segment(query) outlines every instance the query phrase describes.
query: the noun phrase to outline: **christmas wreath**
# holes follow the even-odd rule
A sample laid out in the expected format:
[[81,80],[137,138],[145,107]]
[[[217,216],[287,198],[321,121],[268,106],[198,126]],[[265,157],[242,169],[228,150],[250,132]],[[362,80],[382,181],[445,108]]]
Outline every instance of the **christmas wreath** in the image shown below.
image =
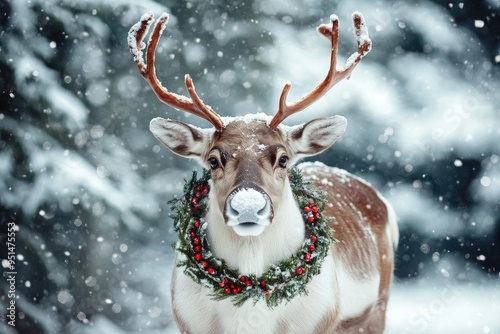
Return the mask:
[[326,203],[324,192],[311,187],[310,182],[304,181],[298,169],[292,167],[289,171],[290,183],[298,204],[302,211],[306,236],[301,248],[290,258],[271,265],[268,270],[258,277],[251,274],[244,274],[228,267],[224,259],[218,258],[211,253],[206,232],[209,223],[204,218],[207,208],[207,197],[210,190],[209,181],[211,177],[209,170],[204,169],[200,179],[194,171],[191,180],[185,182],[183,197],[170,200],[175,231],[178,235],[178,241],[173,245],[175,250],[185,255],[176,265],[184,268],[184,273],[190,277],[196,282],[212,290],[211,296],[216,300],[231,298],[234,305],[239,306],[250,298],[256,303],[259,299],[264,299],[268,307],[272,308],[284,301],[288,301],[300,294],[307,294],[307,285],[314,275],[320,274],[321,264],[327,255],[331,242],[337,242],[333,235],[333,229],[328,225],[335,218],[325,217],[321,214]]

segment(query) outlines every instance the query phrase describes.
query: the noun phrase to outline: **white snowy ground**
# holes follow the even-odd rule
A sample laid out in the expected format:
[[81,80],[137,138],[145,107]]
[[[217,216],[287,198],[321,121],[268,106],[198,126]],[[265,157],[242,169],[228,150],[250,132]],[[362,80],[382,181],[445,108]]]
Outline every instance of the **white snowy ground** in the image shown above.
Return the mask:
[[451,333],[463,334],[486,333],[500,333],[500,286],[498,281],[496,285],[490,284],[479,286],[475,285],[471,286],[449,285],[422,287],[414,283],[406,284],[394,284],[387,315],[386,334],[423,333],[429,334],[440,333],[446,334]]

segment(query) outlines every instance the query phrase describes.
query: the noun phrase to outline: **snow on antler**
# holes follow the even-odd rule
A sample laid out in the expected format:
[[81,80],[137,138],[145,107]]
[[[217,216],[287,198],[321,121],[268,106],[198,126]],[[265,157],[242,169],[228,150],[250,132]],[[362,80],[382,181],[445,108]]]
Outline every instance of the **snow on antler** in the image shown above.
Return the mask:
[[354,65],[351,64],[359,62],[371,49],[372,42],[368,34],[368,30],[366,26],[365,20],[360,12],[354,12],[352,16],[353,20],[353,26],[358,46],[358,51],[349,57],[346,62],[346,68]]
[[143,40],[145,35],[148,31],[154,19],[153,13],[149,12],[141,17],[140,21],[133,25],[129,31],[127,38],[129,49],[133,56],[134,60],[138,66],[140,71],[143,76],[146,71],[146,65],[144,62],[142,48],[143,50],[146,46]]

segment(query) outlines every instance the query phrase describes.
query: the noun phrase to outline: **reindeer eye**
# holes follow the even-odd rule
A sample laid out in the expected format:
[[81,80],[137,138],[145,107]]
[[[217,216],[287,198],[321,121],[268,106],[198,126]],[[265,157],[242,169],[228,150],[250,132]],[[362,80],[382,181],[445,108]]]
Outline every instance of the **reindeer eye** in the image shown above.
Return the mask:
[[218,168],[219,167],[219,163],[217,159],[213,157],[212,157],[208,159],[209,164],[211,169],[214,170]]
[[284,156],[280,157],[280,158],[278,162],[278,165],[282,168],[286,168],[287,166],[288,157]]

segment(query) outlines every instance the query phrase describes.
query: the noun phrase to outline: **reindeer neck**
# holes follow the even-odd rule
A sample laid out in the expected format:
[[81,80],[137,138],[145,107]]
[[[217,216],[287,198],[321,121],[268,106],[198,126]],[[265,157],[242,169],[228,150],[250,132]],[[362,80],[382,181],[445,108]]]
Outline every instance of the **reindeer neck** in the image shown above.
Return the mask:
[[260,275],[269,268],[269,265],[288,258],[297,252],[303,242],[305,233],[304,222],[294,197],[288,179],[286,182],[281,204],[275,212],[273,222],[264,231],[261,235],[254,237],[242,237],[236,234],[233,229],[225,224],[222,214],[217,208],[216,199],[209,196],[209,209],[206,215],[206,219],[208,223],[207,234],[210,245],[210,249],[216,257],[224,259],[230,268],[237,270],[242,273]]

